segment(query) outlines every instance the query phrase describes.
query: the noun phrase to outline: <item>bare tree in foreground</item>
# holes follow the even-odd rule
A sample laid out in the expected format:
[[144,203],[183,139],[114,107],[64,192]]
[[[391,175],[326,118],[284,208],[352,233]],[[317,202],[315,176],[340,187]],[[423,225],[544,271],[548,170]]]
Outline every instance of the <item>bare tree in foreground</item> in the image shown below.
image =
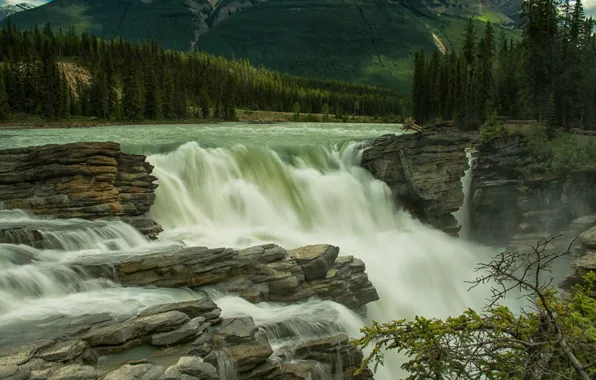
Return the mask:
[[[359,347],[373,349],[361,366],[374,365],[375,370],[384,360],[383,351],[387,349],[404,353],[409,359],[401,367],[410,373],[409,379],[521,379],[526,380],[541,379],[578,379],[587,380],[596,376],[596,300],[590,297],[592,288],[596,282],[596,274],[590,273],[586,276],[584,284],[575,286],[569,295],[562,297],[558,294],[550,273],[554,262],[561,258],[570,257],[571,243],[565,252],[547,249],[559,237],[553,237],[533,245],[528,252],[516,252],[506,251],[495,256],[491,262],[480,265],[477,269],[481,275],[471,283],[472,288],[485,284],[491,285],[492,294],[482,314],[470,309],[459,316],[444,320],[416,317],[414,321],[401,320],[385,323],[374,322],[361,330],[364,336],[352,342]],[[513,291],[518,291],[529,306],[516,313],[497,303]]]

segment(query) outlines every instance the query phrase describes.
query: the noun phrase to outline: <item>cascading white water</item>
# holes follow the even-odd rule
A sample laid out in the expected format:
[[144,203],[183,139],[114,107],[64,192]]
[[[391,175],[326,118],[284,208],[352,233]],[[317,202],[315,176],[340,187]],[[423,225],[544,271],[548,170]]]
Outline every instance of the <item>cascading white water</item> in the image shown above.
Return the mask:
[[466,155],[468,162],[468,168],[462,178],[462,187],[464,195],[464,201],[462,207],[458,211],[453,214],[461,227],[459,234],[459,237],[463,239],[468,240],[470,236],[470,216],[471,188],[473,176],[473,168],[475,148],[466,148]]
[[[341,139],[354,140],[399,132],[399,126],[343,124],[325,125],[292,123],[276,126],[261,126],[236,124],[208,126],[135,126],[135,135],[126,127],[94,128],[92,139],[120,141],[127,151],[138,153],[160,152],[150,157],[160,184],[152,213],[166,229],[158,242],[148,242],[130,227],[118,222],[61,221],[37,218],[17,212],[0,212],[0,228],[22,226],[17,238],[29,237],[27,230],[38,228],[48,245],[36,249],[16,244],[0,244],[0,345],[15,344],[14,336],[30,331],[31,339],[40,339],[43,328],[58,331],[72,319],[105,312],[124,318],[152,305],[198,298],[203,296],[186,290],[123,288],[110,281],[91,280],[82,273],[69,271],[68,262],[93,259],[97,256],[142,254],[168,248],[181,239],[189,245],[240,247],[273,242],[289,249],[307,244],[329,243],[341,247],[341,255],[354,255],[364,260],[371,280],[379,291],[381,301],[369,305],[369,318],[383,321],[420,315],[441,317],[459,313],[468,306],[478,306],[483,300],[483,293],[469,293],[463,281],[475,278],[474,265],[492,254],[487,249],[453,238],[419,223],[393,206],[389,189],[358,166],[361,147],[358,143],[331,144]],[[251,304],[237,297],[215,295],[225,317],[250,315],[266,330],[275,348],[282,348],[292,339],[308,339],[318,334],[333,334],[342,330],[355,337],[365,322],[343,306],[327,301],[312,300],[299,305]],[[1,131],[0,145],[16,146],[89,140],[89,130],[53,130]],[[398,361],[388,357],[385,368],[374,376],[380,380],[402,378]],[[318,377],[331,377],[322,366]],[[201,140],[205,145],[183,142]]]
[[[123,289],[111,281],[94,279],[81,270],[76,270],[67,264],[75,260],[84,259],[92,260],[96,257],[113,254],[125,254],[130,255],[141,254],[174,246],[168,242],[152,243],[130,226],[119,221],[103,222],[93,222],[82,220],[59,220],[36,217],[30,214],[16,210],[0,210],[0,230],[9,238],[15,237],[22,238],[26,242],[41,239],[46,249],[38,249],[20,244],[0,244],[0,327],[21,321],[42,319],[53,315],[74,316],[92,313],[102,313],[108,310],[115,315],[126,315],[159,302],[170,302],[177,298],[171,295],[177,292],[129,288]],[[187,299],[195,298],[179,293]],[[12,230],[21,232],[11,235]]]
[[[151,213],[166,229],[165,236],[181,239],[191,245],[223,246],[245,246],[273,242],[288,248],[317,243],[327,243],[339,246],[343,255],[354,255],[365,261],[370,279],[378,289],[381,300],[369,306],[369,318],[384,321],[418,315],[443,317],[459,313],[469,306],[478,306],[484,299],[483,293],[469,293],[463,281],[476,278],[472,268],[491,253],[486,249],[456,239],[413,220],[408,214],[394,209],[388,187],[357,165],[361,155],[359,143],[352,143],[327,147],[317,146],[275,150],[264,147],[238,145],[230,148],[204,148],[192,141],[170,153],[151,156],[159,182],[157,201]],[[386,370],[376,376],[380,379],[394,378],[399,372],[399,363],[388,360]]]

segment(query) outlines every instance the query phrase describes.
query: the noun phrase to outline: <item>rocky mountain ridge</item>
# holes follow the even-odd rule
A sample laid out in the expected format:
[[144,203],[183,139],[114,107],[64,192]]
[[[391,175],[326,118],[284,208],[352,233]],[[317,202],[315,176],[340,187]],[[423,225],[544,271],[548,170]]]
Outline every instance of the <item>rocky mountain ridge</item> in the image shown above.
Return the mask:
[[[195,49],[230,58],[248,58],[253,65],[263,65],[277,71],[303,76],[359,82],[409,93],[411,70],[411,53],[422,49],[432,53],[440,46],[448,50],[461,46],[461,29],[469,16],[477,19],[478,28],[482,27],[482,20],[489,19],[497,25],[511,24],[512,19],[500,9],[504,2],[489,1],[479,4],[466,0],[453,2],[412,0],[222,0],[218,1],[198,0],[54,0],[41,7],[10,17],[10,22],[20,28],[30,28],[48,23],[67,30],[73,25],[79,32],[87,31],[103,38],[119,37],[135,41],[158,41],[168,48],[184,50]],[[514,28],[506,27],[504,31],[509,39],[518,35]]]
[[0,21],[1,21],[10,16],[19,12],[26,11],[32,9],[36,7],[36,5],[31,4],[23,2],[24,3],[20,3],[13,5],[8,5],[0,6]]

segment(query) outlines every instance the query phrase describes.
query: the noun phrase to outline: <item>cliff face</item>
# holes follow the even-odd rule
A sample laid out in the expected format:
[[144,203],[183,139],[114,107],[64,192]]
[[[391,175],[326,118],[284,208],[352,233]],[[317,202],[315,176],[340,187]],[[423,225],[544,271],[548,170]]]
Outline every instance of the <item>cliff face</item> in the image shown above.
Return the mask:
[[461,180],[469,164],[464,149],[471,145],[472,136],[460,132],[449,124],[445,123],[429,128],[417,133],[396,136],[388,135],[373,140],[363,154],[361,165],[376,178],[388,184],[392,191],[396,205],[403,208],[424,222],[449,233],[457,233],[460,227],[452,214],[462,206],[464,199]]
[[520,135],[507,137],[478,144],[473,165],[473,176],[471,188],[471,205],[470,209],[471,237],[482,243],[502,246],[518,240],[532,240],[550,234],[556,234],[565,229],[574,219],[596,212],[596,168],[587,168],[564,175],[556,175],[529,177],[525,170],[531,159],[525,139]]
[[12,149],[0,151],[0,208],[29,210],[39,215],[48,215],[60,218],[72,218],[95,219],[119,217],[150,237],[155,237],[162,228],[146,216],[155,199],[156,177],[151,175],[153,168],[142,156],[122,153],[119,144],[109,142],[101,143],[81,143]]

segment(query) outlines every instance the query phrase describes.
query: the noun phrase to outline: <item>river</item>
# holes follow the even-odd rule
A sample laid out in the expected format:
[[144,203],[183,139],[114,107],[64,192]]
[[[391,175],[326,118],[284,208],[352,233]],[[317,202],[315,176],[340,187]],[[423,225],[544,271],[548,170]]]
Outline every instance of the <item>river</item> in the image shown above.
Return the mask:
[[[231,123],[212,125],[164,125],[65,129],[1,130],[0,149],[23,146],[82,141],[119,141],[124,151],[147,155],[158,178],[157,200],[150,213],[166,229],[157,242],[149,242],[129,227],[119,222],[89,224],[70,228],[67,221],[41,221],[29,215],[16,212],[0,212],[0,224],[46,223],[61,226],[55,236],[56,246],[43,251],[19,246],[0,246],[0,331],[5,333],[4,343],[24,327],[32,330],[58,326],[60,317],[109,312],[126,317],[154,304],[197,298],[200,294],[187,290],[121,288],[117,283],[89,279],[68,271],[64,263],[85,256],[100,255],[141,254],[178,245],[244,247],[265,243],[276,243],[288,249],[310,244],[332,244],[340,247],[342,255],[353,255],[365,261],[370,279],[378,290],[381,300],[369,305],[368,320],[363,320],[339,304],[313,300],[299,307],[267,304],[252,305],[234,296],[216,295],[224,316],[250,315],[259,323],[299,317],[312,322],[334,319],[352,336],[357,336],[359,327],[372,320],[385,321],[418,315],[442,317],[460,313],[468,307],[480,307],[485,296],[481,289],[469,292],[465,281],[476,278],[475,265],[492,254],[489,249],[455,238],[423,225],[393,206],[389,188],[358,166],[362,147],[359,141],[391,133],[402,133],[399,125],[373,124],[293,124],[255,125]],[[398,360],[389,360],[375,377],[381,380],[401,377]],[[23,249],[33,260],[25,265],[14,260]]]

